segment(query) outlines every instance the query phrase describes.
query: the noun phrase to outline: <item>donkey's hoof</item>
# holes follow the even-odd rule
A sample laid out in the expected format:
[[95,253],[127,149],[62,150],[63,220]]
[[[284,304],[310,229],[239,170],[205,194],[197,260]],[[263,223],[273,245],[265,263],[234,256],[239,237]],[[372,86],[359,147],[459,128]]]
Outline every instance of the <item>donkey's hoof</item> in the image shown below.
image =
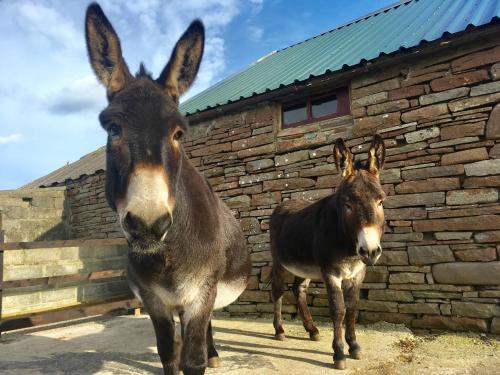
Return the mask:
[[220,358],[217,356],[209,358],[208,359],[208,367],[211,368],[219,368],[220,366]]
[[275,339],[279,341],[284,341],[285,337],[285,334],[283,333],[277,333],[279,334],[275,334]]
[[334,369],[341,370],[345,370],[346,368],[346,360],[344,359],[342,360],[335,360],[334,363]]
[[313,341],[320,341],[321,339],[321,337],[319,333],[317,332],[313,333],[310,333],[310,340]]
[[351,351],[349,352],[350,356],[350,358],[357,360],[360,360],[361,358],[361,350],[357,349],[359,350],[355,350],[351,352]]

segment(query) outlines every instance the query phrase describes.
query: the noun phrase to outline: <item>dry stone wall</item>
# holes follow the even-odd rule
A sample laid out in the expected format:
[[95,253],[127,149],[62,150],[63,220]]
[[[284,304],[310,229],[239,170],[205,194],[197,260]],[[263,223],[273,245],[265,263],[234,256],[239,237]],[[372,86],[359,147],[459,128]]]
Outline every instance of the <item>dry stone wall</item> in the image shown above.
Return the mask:
[[[341,135],[358,159],[365,159],[372,134],[379,133],[384,139],[387,149],[386,168],[380,177],[387,195],[385,209],[388,225],[383,240],[384,253],[377,265],[369,268],[363,285],[360,318],[363,322],[382,320],[407,324],[415,328],[490,331],[499,332],[500,266],[500,206],[497,201],[500,182],[500,46],[476,46],[469,50],[443,54],[354,79],[351,83],[352,115],[279,131],[279,107],[272,103],[238,113],[221,116],[213,120],[192,125],[193,135],[186,147],[193,162],[206,176],[215,190],[226,202],[241,222],[252,254],[253,270],[248,290],[227,310],[230,314],[258,315],[272,313],[269,283],[271,264],[269,244],[269,217],[276,205],[288,198],[319,199],[332,193],[340,180],[333,163],[333,141]],[[309,300],[312,313],[318,318],[328,318],[327,296],[323,284],[312,284]],[[296,314],[292,292],[285,293],[284,313]]]
[[69,229],[68,222],[69,216],[65,202],[65,188],[56,187],[58,188],[40,189],[30,189],[8,190],[0,191],[0,229],[4,230],[6,242],[30,241],[41,240],[67,239],[69,235]]
[[[384,205],[388,226],[383,238],[383,255],[377,265],[368,269],[362,291],[360,321],[367,322],[382,320],[406,324],[415,328],[500,332],[500,208],[498,197],[500,176],[500,46],[477,43],[473,47],[437,52],[433,56],[385,69],[381,72],[361,75],[350,83],[352,115],[279,131],[279,104],[267,103],[233,114],[223,114],[212,120],[191,124],[192,135],[184,144],[193,164],[203,172],[215,190],[229,206],[240,221],[252,256],[253,268],[248,290],[225,311],[232,315],[265,315],[273,312],[269,289],[271,262],[269,243],[269,217],[277,204],[289,198],[319,199],[332,193],[340,181],[332,157],[333,141],[342,136],[358,159],[364,160],[373,133],[379,133],[384,139],[387,149],[386,168],[380,176],[388,197]],[[121,237],[115,215],[107,206],[104,194],[104,173],[99,173],[68,184],[68,194],[71,210],[71,237],[76,238]],[[312,283],[308,300],[312,314],[318,319],[328,319],[327,295],[322,283]],[[284,294],[284,313],[289,317],[297,313],[291,290]]]

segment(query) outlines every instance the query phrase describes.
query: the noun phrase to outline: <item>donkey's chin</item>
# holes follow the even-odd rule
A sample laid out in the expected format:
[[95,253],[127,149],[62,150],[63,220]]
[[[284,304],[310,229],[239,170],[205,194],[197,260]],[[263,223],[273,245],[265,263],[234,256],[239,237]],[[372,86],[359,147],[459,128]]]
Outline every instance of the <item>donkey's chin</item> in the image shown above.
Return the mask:
[[138,238],[132,238],[128,240],[129,248],[132,253],[143,254],[151,254],[159,252],[161,250],[163,243],[162,241],[148,239]]

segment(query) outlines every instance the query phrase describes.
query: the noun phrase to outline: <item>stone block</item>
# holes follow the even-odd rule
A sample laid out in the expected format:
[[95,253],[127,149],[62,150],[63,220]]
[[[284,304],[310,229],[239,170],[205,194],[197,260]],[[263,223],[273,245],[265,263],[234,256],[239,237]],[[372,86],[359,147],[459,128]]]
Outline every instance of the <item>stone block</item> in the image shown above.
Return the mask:
[[384,250],[378,262],[379,265],[407,265],[408,263],[408,256],[406,251],[394,251]]
[[388,196],[384,203],[384,207],[389,208],[393,208],[413,206],[421,206],[423,205],[430,206],[438,204],[441,204],[445,202],[445,192],[431,192],[429,193],[409,194],[405,194],[390,196]]
[[479,303],[456,301],[451,301],[452,309],[452,314],[455,315],[476,318],[489,318],[497,316],[500,316],[500,307],[495,304]]
[[431,81],[430,85],[433,91],[440,91],[452,89],[457,87],[470,85],[487,80],[489,79],[489,75],[487,70],[484,69],[480,70],[475,70],[459,74],[455,74],[435,79]]
[[307,178],[283,178],[278,180],[272,180],[264,181],[263,186],[263,191],[274,191],[291,190],[311,187],[315,184],[314,180]]
[[402,207],[404,208],[392,209],[384,208],[384,212],[386,220],[405,220],[418,219],[422,219],[427,217],[427,212],[424,208]]
[[409,193],[414,193],[433,192],[446,190],[459,189],[460,187],[460,182],[458,177],[454,177],[442,178],[429,178],[425,180],[410,181],[406,181],[402,183],[395,186],[395,191],[400,194]]
[[471,238],[472,234],[472,232],[437,232],[433,234],[437,240],[445,240],[443,241],[450,240],[466,240]]
[[489,188],[483,189],[469,189],[449,191],[446,194],[446,205],[462,205],[484,203],[493,203],[498,201],[498,193],[497,189]]
[[494,215],[481,215],[479,216],[473,216],[452,218],[423,220],[415,220],[413,223],[414,230],[419,232],[440,231],[455,231],[486,230],[491,230],[500,229],[500,216]]
[[486,138],[489,139],[500,139],[500,104],[499,102],[492,110],[487,123],[486,126]]
[[494,261],[497,259],[496,252],[496,248],[478,248],[475,249],[458,250],[454,252],[455,256],[458,260],[469,262],[470,261],[474,262],[477,261],[487,262],[488,261]]
[[491,333],[496,334],[500,334],[500,318],[498,317],[496,317],[492,319],[491,326]]
[[225,199],[225,203],[227,204],[229,208],[233,209],[240,208],[245,208],[250,207],[251,198],[247,195],[241,195],[237,196]]
[[275,165],[277,166],[281,166],[291,164],[302,161],[308,160],[309,158],[309,151],[307,150],[302,150],[298,151],[282,155],[279,155],[275,157]]
[[500,61],[500,45],[491,49],[470,54],[464,56],[456,59],[452,61],[452,69],[454,72],[467,70],[473,68],[490,64]]
[[252,262],[254,263],[263,262],[268,262],[272,261],[271,251],[261,251],[259,252],[255,252],[250,254]]
[[412,86],[409,86],[396,89],[389,91],[388,95],[390,100],[395,100],[405,98],[416,97],[421,95],[425,93],[425,85],[416,85]]
[[398,111],[402,109],[405,109],[409,107],[409,103],[407,99],[399,99],[397,100],[389,101],[384,103],[371,105],[367,107],[367,114],[371,116],[374,115],[378,115],[383,113],[394,112]]
[[489,175],[500,174],[500,159],[491,159],[489,160],[484,160],[473,163],[467,164],[464,165],[465,173],[468,176],[484,176]]
[[500,91],[500,81],[495,81],[497,82],[493,82],[487,83],[473,87],[472,88],[470,92],[470,96],[476,96],[488,94],[498,92]]
[[371,105],[383,102],[387,100],[388,98],[388,94],[385,90],[384,92],[381,92],[369,95],[354,100],[353,99],[351,104],[353,108],[357,108]]
[[467,178],[464,179],[463,186],[464,188],[477,187],[500,187],[500,175],[496,175],[498,176],[475,177],[471,177]]
[[353,100],[357,99],[373,94],[395,89],[400,87],[400,82],[399,78],[393,78],[388,80],[387,80],[370,85],[366,86],[352,90],[351,95]]
[[439,315],[440,311],[439,307],[437,303],[407,303],[399,305],[399,313],[426,314],[434,314]]
[[488,153],[485,147],[470,149],[465,150],[456,152],[443,155],[441,161],[441,165],[448,165],[455,164],[468,163],[476,161],[485,160],[489,158]]
[[363,282],[368,283],[378,283],[387,282],[389,276],[388,272],[387,267],[383,266],[372,266],[367,268],[365,277]]
[[354,119],[353,132],[353,136],[362,136],[375,134],[378,130],[395,126],[401,124],[400,117],[400,113],[398,112],[389,113],[380,115],[358,118]]
[[236,153],[238,158],[241,159],[253,156],[266,154],[270,154],[275,152],[275,146],[274,142],[269,144],[261,146],[253,147],[252,147],[241,150]]
[[407,143],[415,143],[434,138],[439,136],[440,132],[439,128],[437,127],[429,127],[431,128],[427,128],[407,133],[404,135]]
[[417,265],[422,265],[445,262],[452,262],[455,260],[452,252],[450,249],[449,245],[425,245],[421,246],[408,246],[408,252],[410,264]]
[[427,105],[445,101],[462,97],[467,96],[470,90],[469,88],[465,87],[456,88],[436,93],[429,94],[420,96],[419,101],[421,105]]
[[405,112],[402,114],[401,118],[403,122],[408,123],[424,119],[427,119],[439,116],[448,113],[448,106],[444,102],[440,104],[435,104],[423,107],[413,110]]
[[394,290],[381,290],[373,289],[369,291],[368,298],[371,300],[394,301],[407,302],[413,302],[414,300],[412,293],[410,291]]
[[423,273],[418,273],[407,272],[403,273],[391,273],[389,276],[389,283],[394,284],[421,284],[425,283],[425,274]]
[[255,207],[256,206],[262,206],[276,204],[281,202],[281,193],[276,191],[277,192],[269,192],[258,194],[252,195],[251,205]]
[[472,108],[483,106],[492,105],[500,100],[500,93],[494,93],[485,95],[472,97],[466,99],[462,99],[449,102],[448,105],[450,111],[454,112],[463,111]]
[[[455,139],[463,137],[480,136],[484,134],[485,130],[485,125],[484,121],[478,122],[458,125],[448,126],[441,128],[441,135],[440,133],[441,140],[448,140]],[[499,113],[500,116],[500,110]]]
[[359,314],[359,322],[363,324],[371,324],[376,322],[383,321],[396,324],[401,324],[410,325],[412,320],[414,319],[414,315],[395,313],[383,312],[361,311]]
[[475,241],[481,243],[493,243],[500,242],[500,231],[489,231],[487,232],[475,233],[474,236]]
[[431,167],[409,170],[402,171],[402,178],[405,180],[415,180],[431,178],[436,177],[441,177],[458,175],[462,175],[464,172],[464,166],[460,165],[448,165],[450,166],[445,166]]
[[500,261],[496,261],[492,262],[459,262],[436,264],[432,266],[432,272],[435,282],[443,284],[468,285],[500,285]]
[[330,195],[333,193],[332,189],[328,188],[324,189],[320,189],[310,190],[299,192],[295,192],[291,194],[291,199],[302,199],[306,200],[315,201]]
[[300,177],[306,177],[319,176],[336,174],[337,172],[335,165],[335,164],[331,163],[329,164],[324,164],[314,167],[300,170]]
[[396,302],[386,301],[363,300],[362,300],[360,300],[358,306],[359,306],[359,310],[384,312],[397,312],[398,310],[398,305]]

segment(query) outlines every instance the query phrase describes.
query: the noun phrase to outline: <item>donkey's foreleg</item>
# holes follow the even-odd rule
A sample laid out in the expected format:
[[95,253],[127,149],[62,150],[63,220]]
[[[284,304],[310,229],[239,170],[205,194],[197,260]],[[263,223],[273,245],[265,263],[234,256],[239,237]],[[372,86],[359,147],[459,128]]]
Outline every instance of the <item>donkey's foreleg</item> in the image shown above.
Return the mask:
[[286,285],[284,281],[284,269],[276,260],[273,262],[272,275],[272,299],[274,303],[274,316],[273,325],[275,329],[275,339],[282,341],[285,337],[283,326],[282,315],[282,298]]
[[207,333],[215,299],[215,287],[205,296],[207,297],[202,301],[198,301],[190,306],[186,306],[184,315],[185,329],[181,354],[181,365],[184,375],[204,375],[208,360],[207,351]]
[[345,318],[346,322],[346,328],[345,337],[346,341],[349,346],[349,353],[351,358],[356,359],[361,359],[361,349],[359,345],[356,340],[355,327],[356,322],[358,314],[358,305],[361,282],[353,281],[344,291],[344,299],[346,307],[346,314]]
[[333,357],[334,361],[334,369],[345,369],[345,358],[342,337],[342,325],[345,314],[345,308],[343,295],[341,287],[341,279],[330,274],[323,275],[326,286],[328,295],[330,315],[333,323],[334,335],[332,346],[334,353]]
[[178,367],[177,354],[175,346],[175,324],[171,314],[164,313],[164,314],[150,309],[150,315],[154,328],[156,336],[158,353],[161,360],[165,375],[178,375]]
[[307,288],[311,280],[298,277],[295,277],[293,287],[292,287],[297,303],[299,314],[303,322],[303,325],[305,329],[309,334],[311,340],[315,341],[319,341],[319,332],[316,326],[315,326],[307,305]]
[[209,321],[209,323],[207,331],[207,345],[208,363],[208,367],[213,368],[221,367],[220,366],[220,361],[218,353],[216,350],[213,338],[213,335],[211,321]]

